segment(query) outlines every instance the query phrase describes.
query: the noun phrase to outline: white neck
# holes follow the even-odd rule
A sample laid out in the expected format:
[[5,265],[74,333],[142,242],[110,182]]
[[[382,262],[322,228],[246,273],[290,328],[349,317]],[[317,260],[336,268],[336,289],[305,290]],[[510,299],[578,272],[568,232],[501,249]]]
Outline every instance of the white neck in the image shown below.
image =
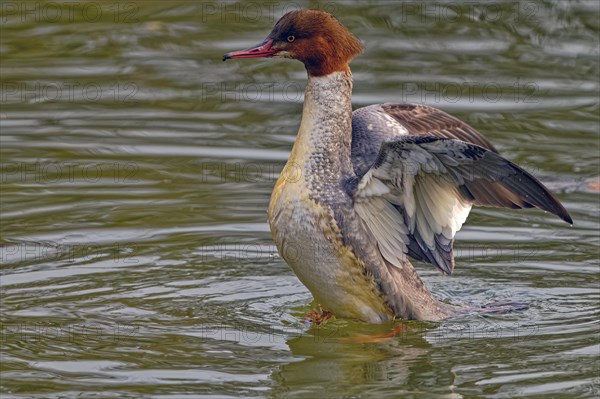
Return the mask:
[[298,134],[290,160],[304,166],[305,178],[326,183],[339,183],[343,179],[354,176],[350,155],[351,151],[352,109],[351,101],[352,87],[352,81],[351,72],[335,72],[328,75],[317,77],[309,76],[305,94],[302,119]]

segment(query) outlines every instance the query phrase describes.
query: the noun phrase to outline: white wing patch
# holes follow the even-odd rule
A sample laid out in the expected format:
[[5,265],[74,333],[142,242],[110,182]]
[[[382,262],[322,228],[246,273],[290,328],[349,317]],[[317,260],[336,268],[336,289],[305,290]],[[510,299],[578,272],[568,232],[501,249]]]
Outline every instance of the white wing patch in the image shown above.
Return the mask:
[[[407,258],[409,244],[419,245],[421,252],[428,252],[442,270],[449,273],[453,267],[452,250],[453,237],[465,221],[471,209],[471,204],[463,200],[457,190],[457,183],[445,165],[454,166],[458,163],[450,156],[439,157],[437,152],[445,150],[435,142],[428,147],[408,143],[403,151],[387,151],[379,157],[379,163],[368,171],[359,182],[355,196],[355,209],[365,227],[376,239],[382,256],[393,265],[400,267]],[[450,270],[441,266],[449,263]]]
[[471,205],[463,202],[460,198],[456,188],[448,184],[441,184],[438,179],[429,177],[418,178],[413,190],[415,195],[417,205],[415,219],[420,234],[429,248],[435,250],[434,234],[441,234],[446,238],[451,240],[465,221],[471,209]]

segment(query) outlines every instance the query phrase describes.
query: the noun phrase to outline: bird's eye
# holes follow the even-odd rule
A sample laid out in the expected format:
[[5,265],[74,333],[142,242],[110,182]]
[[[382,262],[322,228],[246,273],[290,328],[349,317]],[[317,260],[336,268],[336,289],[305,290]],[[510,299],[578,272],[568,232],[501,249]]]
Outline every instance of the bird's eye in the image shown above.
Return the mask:
[[288,36],[287,41],[291,43],[292,42],[296,39],[295,38],[293,35],[289,35],[291,36]]

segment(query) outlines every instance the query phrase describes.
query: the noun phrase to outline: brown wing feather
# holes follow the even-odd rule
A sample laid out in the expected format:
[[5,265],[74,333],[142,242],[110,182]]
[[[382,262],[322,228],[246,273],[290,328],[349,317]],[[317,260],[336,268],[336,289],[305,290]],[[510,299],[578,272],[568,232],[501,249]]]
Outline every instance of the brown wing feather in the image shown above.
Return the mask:
[[380,105],[383,110],[407,129],[411,135],[420,136],[434,136],[434,137],[455,139],[475,144],[494,152],[498,153],[495,147],[482,135],[469,125],[455,117],[448,114],[438,109],[422,104],[396,104],[388,103]]

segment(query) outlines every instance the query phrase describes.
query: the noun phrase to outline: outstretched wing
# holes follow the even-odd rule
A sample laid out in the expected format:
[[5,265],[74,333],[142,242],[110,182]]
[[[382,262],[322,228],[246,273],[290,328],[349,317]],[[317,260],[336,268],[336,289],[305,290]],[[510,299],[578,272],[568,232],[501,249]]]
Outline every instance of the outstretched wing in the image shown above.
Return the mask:
[[459,140],[427,136],[401,135],[383,143],[373,164],[358,182],[354,193],[355,209],[365,227],[376,239],[381,253],[387,261],[400,267],[406,255],[434,264],[444,273],[449,274],[453,271],[454,263],[452,248],[454,236],[466,219],[472,205],[524,208],[536,207],[553,213],[569,223],[573,223],[566,210],[550,192],[533,176],[491,150]]

